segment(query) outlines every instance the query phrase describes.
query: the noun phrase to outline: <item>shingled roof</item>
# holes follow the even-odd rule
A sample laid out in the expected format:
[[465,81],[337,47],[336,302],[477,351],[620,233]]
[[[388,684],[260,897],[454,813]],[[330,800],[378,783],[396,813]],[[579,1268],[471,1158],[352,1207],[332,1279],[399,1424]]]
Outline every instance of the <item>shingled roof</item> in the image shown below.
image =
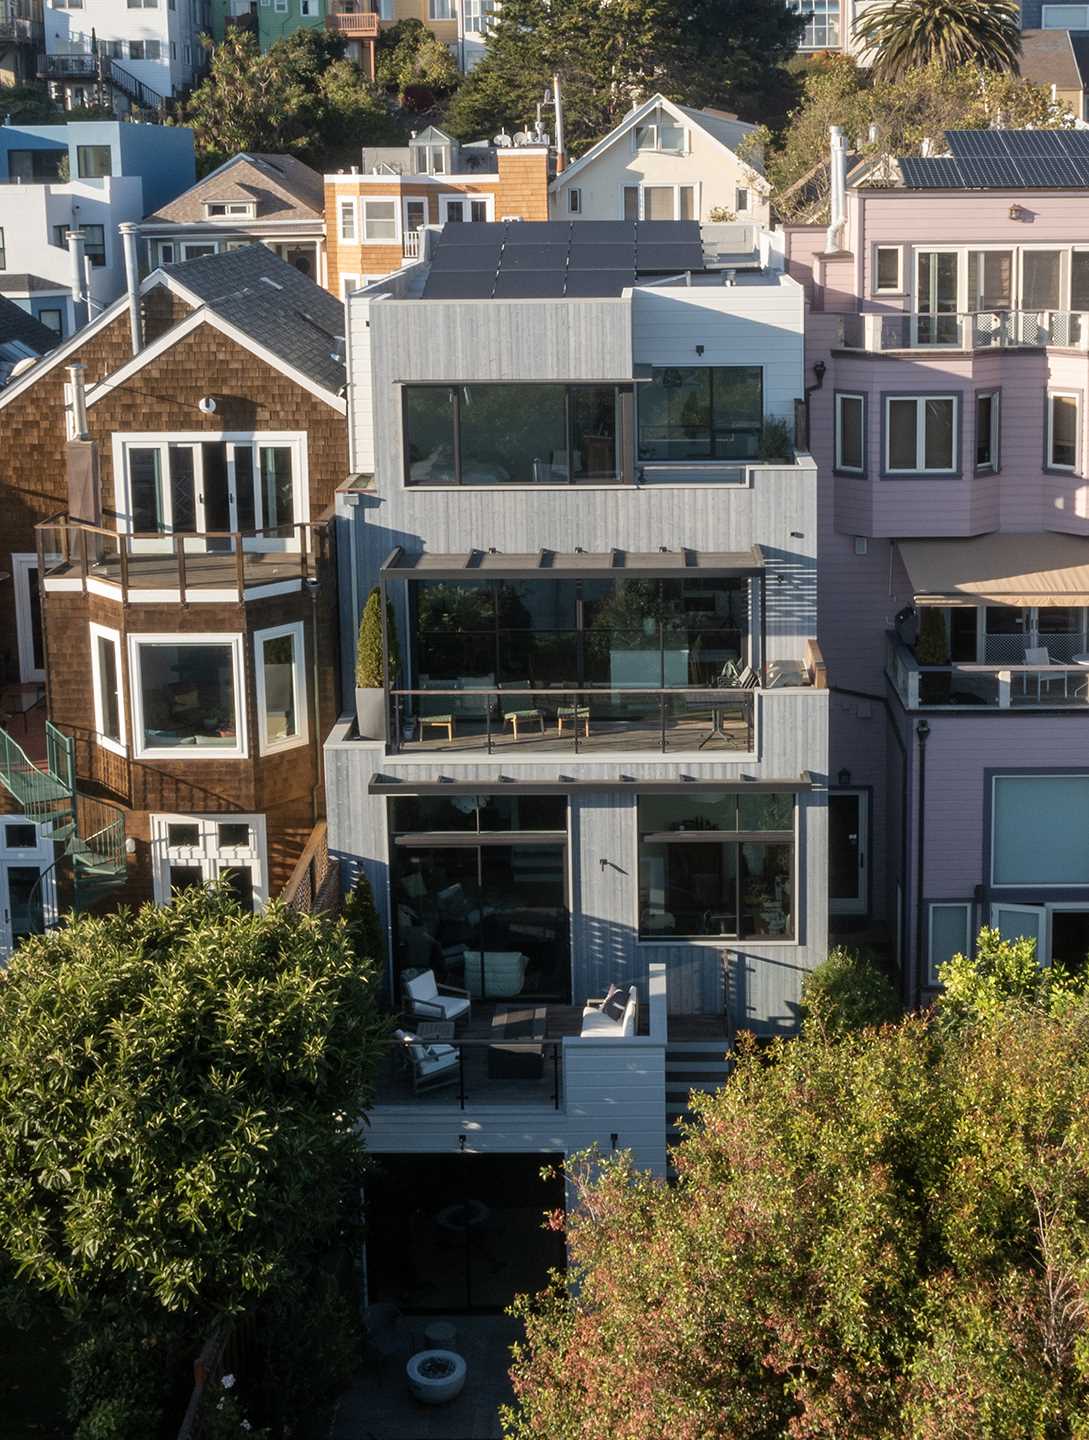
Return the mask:
[[338,394],[346,382],[344,355],[344,307],[338,300],[264,245],[256,243],[218,254],[165,266],[164,273],[174,279],[202,305],[328,391]]
[[59,342],[58,335],[15,303],[0,296],[0,345],[17,340],[41,356],[56,347]]
[[[206,222],[205,203],[244,199],[256,201],[256,218],[261,221],[322,219],[324,214],[323,176],[293,156],[256,153],[244,153],[233,157],[181,195],[145,218],[145,222],[186,224]],[[225,217],[237,223],[238,217]]]

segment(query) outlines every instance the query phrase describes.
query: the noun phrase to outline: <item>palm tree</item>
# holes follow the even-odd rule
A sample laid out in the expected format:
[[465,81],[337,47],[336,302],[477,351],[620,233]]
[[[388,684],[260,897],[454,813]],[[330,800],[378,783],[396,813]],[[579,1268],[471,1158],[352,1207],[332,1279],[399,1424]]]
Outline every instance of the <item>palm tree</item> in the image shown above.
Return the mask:
[[887,79],[913,68],[935,64],[948,68],[969,65],[996,71],[1017,71],[1021,48],[1020,11],[1016,0],[891,0],[872,7],[855,23],[854,35],[861,48],[872,51],[874,70]]

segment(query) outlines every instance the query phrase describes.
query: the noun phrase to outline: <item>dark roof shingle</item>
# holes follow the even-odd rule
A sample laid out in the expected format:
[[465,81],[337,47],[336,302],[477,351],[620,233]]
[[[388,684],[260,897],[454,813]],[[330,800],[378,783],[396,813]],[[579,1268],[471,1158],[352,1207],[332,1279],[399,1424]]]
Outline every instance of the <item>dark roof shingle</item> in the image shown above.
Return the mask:
[[339,393],[346,381],[344,354],[344,307],[333,296],[259,242],[219,254],[186,261],[165,267],[165,272],[192,293],[200,303],[326,390]]

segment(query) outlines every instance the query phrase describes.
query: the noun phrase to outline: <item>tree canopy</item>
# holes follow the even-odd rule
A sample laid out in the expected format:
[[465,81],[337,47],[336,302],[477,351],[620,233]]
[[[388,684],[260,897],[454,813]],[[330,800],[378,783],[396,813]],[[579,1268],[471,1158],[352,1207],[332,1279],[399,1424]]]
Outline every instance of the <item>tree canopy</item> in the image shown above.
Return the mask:
[[[459,83],[460,77],[455,60],[449,48],[420,20],[406,17],[381,32],[377,45],[376,74],[378,84],[397,97],[402,104],[428,97],[431,105],[454,90]],[[426,105],[414,104],[411,108],[430,108]]]
[[366,79],[357,65],[345,58],[343,40],[329,33],[306,26],[277,41],[263,54],[253,33],[232,26],[223,41],[213,46],[208,74],[187,100],[180,123],[192,126],[201,167],[206,171],[241,151],[294,154],[319,168],[330,169],[357,158],[360,145],[399,144],[404,126],[393,113],[381,89]]
[[854,37],[861,47],[872,52],[872,62],[879,75],[891,76],[934,63],[948,69],[968,65],[991,71],[1016,70],[1021,50],[1021,15],[1018,0],[888,0],[865,11],[855,24]]
[[267,1292],[288,1290],[339,1237],[353,1214],[362,1157],[356,1126],[368,1101],[383,1023],[377,1016],[373,964],[356,954],[344,926],[272,905],[259,915],[244,913],[225,891],[189,890],[167,906],[79,919],[22,945],[0,977],[0,1251],[33,1287],[59,1298],[75,1315],[182,1312],[199,1318],[246,1308]]
[[[573,1177],[581,1202],[566,1221],[572,1272],[537,1302],[524,1302],[528,1334],[513,1367],[516,1401],[503,1422],[509,1440],[546,1434],[556,1440],[726,1440],[735,1437],[847,1440],[1046,1440],[1089,1435],[1089,1004],[1084,989],[1061,1007],[1020,994],[1015,983],[996,1006],[969,1007],[955,1026],[922,1016],[834,1037],[817,1025],[764,1051],[742,1042],[731,1079],[717,1094],[696,1099],[697,1119],[675,1156],[680,1181],[673,1188],[632,1172],[627,1160],[582,1162]],[[1018,973],[1023,956],[1002,962]]]
[[[864,157],[918,153],[925,140],[942,151],[946,129],[987,129],[998,123],[1009,128],[1070,128],[1074,118],[1052,99],[1048,89],[1007,73],[982,72],[971,64],[950,70],[938,64],[912,70],[894,80],[880,80],[845,57],[830,57],[806,67],[800,103],[779,137],[764,133],[766,173],[773,184],[777,211],[786,220],[821,219],[827,207],[827,178],[814,173],[827,158],[830,125],[844,126],[852,152]],[[871,126],[875,127],[875,139],[869,139]]]
[[[693,0],[680,11],[672,0],[505,0],[496,16],[484,57],[456,91],[443,123],[462,140],[490,137],[504,127],[516,131],[535,121],[537,106],[556,71],[562,77],[566,144],[575,155],[606,134],[634,106],[658,91],[682,103],[740,110],[758,105],[766,89],[777,91],[783,83],[777,67],[793,53],[804,21],[781,3],[753,4],[748,0]],[[546,128],[554,126],[551,111],[544,112]]]

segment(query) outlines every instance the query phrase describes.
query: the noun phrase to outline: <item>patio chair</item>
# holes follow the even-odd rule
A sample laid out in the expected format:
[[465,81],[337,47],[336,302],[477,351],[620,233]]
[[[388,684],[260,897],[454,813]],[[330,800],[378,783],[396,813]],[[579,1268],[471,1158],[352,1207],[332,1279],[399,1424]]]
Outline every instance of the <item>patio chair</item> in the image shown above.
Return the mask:
[[436,1089],[458,1082],[460,1071],[460,1057],[457,1047],[444,1043],[426,1043],[410,1031],[398,1029],[394,1033],[411,1074],[415,1093]]
[[420,1019],[455,1022],[469,1019],[471,1014],[471,1000],[468,991],[447,985],[438,986],[433,969],[415,972],[405,971],[402,976],[402,988],[403,1006],[406,1013]]
[[[1055,664],[1046,646],[1025,647],[1025,664],[1033,666],[1047,666]],[[1037,701],[1041,699],[1043,686],[1048,688],[1057,683],[1062,683],[1064,696],[1067,692],[1067,676],[1065,669],[1061,674],[1051,675],[1044,675],[1038,672],[1035,676],[1037,691]],[[1029,674],[1023,676],[1025,694],[1027,693]]]

